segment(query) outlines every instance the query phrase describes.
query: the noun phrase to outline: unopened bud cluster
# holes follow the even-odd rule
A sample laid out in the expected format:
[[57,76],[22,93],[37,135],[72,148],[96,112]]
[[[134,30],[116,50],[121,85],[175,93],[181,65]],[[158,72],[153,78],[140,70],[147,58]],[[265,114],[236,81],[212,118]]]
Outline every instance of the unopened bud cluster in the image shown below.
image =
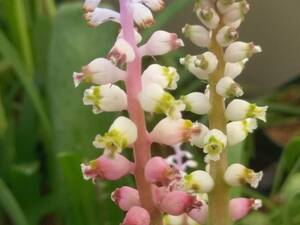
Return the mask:
[[[206,93],[197,92],[187,93],[178,97],[173,96],[172,91],[176,89],[180,77],[175,67],[153,64],[145,69],[140,78],[141,90],[136,98],[141,108],[148,113],[155,113],[165,115],[149,133],[150,142],[174,147],[176,154],[165,159],[158,156],[151,158],[144,167],[144,177],[152,188],[153,202],[156,208],[165,215],[163,219],[165,225],[183,224],[205,224],[208,213],[208,204],[206,196],[214,187],[215,182],[208,172],[201,170],[196,170],[190,173],[185,172],[186,168],[192,168],[197,165],[190,153],[180,150],[180,143],[188,143],[202,150],[205,155],[204,161],[208,164],[220,160],[221,153],[226,147],[238,144],[257,128],[257,119],[264,121],[267,108],[255,105],[240,99],[233,100],[227,105],[226,116],[228,121],[226,133],[216,129],[209,129],[206,125],[182,118],[182,112],[187,111],[200,115],[208,114],[211,109],[209,89]],[[134,33],[136,45],[132,46],[124,37],[122,28],[117,38],[114,45],[105,57],[95,59],[83,67],[80,72],[74,72],[73,79],[76,87],[81,83],[93,84],[83,93],[83,104],[91,106],[94,113],[125,111],[129,110],[128,93],[116,84],[125,81],[131,74],[127,73],[126,69],[135,59],[147,56],[158,56],[163,55],[184,45],[182,40],[175,34],[160,30],[153,33],[151,37],[143,45],[139,45],[142,39],[136,27]],[[195,6],[195,13],[204,26],[187,24],[182,30],[185,36],[191,40],[196,46],[210,48],[212,44],[212,31],[217,29],[216,41],[218,45],[225,49],[224,57],[225,65],[223,77],[217,83],[216,90],[219,95],[227,99],[243,96],[243,89],[233,80],[241,74],[248,59],[253,55],[261,51],[260,47],[254,44],[237,41],[238,35],[237,29],[249,9],[248,3],[244,0],[239,1],[211,0],[197,0]],[[124,149],[132,148],[138,137],[138,127],[131,119],[124,116],[119,116],[105,133],[96,135],[93,142],[95,148],[103,149],[103,154],[96,159],[81,165],[84,179],[116,180],[130,174],[135,174],[136,162],[132,162],[122,155]],[[112,194],[112,200],[123,210],[127,212],[122,225],[149,225],[151,219],[148,211],[142,206],[139,191],[133,187],[124,186],[115,190]],[[180,59],[180,63],[198,79],[209,80],[210,76],[216,71],[220,60],[212,51],[208,50],[202,54],[196,55],[188,55]],[[150,27],[155,21],[151,12],[164,9],[164,0],[124,0],[133,18],[135,25],[140,28]],[[90,26],[95,27],[107,21],[111,21],[122,24],[122,15],[117,11],[97,7],[102,0],[86,0],[84,4],[85,18]],[[247,183],[252,187],[257,187],[262,177],[262,172],[257,173],[239,164],[230,165],[224,175],[224,179],[230,186],[237,186]],[[260,202],[252,199],[240,198],[230,200],[230,213],[233,220],[239,219],[246,215],[251,209],[256,209],[260,206]],[[182,157],[188,158],[186,162],[181,161]]]

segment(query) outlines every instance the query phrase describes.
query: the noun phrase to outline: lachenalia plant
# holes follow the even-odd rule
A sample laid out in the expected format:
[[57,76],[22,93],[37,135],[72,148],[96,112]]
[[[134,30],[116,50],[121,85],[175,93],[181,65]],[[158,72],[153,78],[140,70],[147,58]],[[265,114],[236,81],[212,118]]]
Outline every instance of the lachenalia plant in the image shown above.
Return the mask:
[[[208,80],[209,85],[205,93],[195,92],[176,98],[170,93],[177,88],[179,75],[174,67],[152,64],[142,72],[142,59],[148,56],[153,57],[163,55],[184,45],[176,34],[158,30],[141,46],[142,37],[139,33],[139,29],[151,26],[154,22],[152,11],[162,10],[164,6],[163,0],[119,0],[120,12],[98,7],[102,0],[86,0],[84,4],[85,18],[90,26],[96,27],[107,21],[113,21],[120,24],[120,31],[112,48],[105,57],[95,59],[82,68],[81,72],[74,72],[73,76],[75,87],[82,83],[92,83],[93,85],[84,91],[83,104],[92,106],[93,113],[124,111],[124,116],[116,118],[106,133],[97,135],[93,142],[95,148],[103,149],[102,155],[96,159],[81,165],[84,179],[113,181],[132,174],[135,179],[136,187],[122,186],[112,193],[112,199],[126,214],[121,225],[194,225],[199,224],[226,225],[245,216],[252,209],[256,209],[261,205],[259,200],[244,198],[229,199],[229,187],[247,183],[256,188],[262,176],[262,172],[257,173],[240,164],[227,165],[227,146],[234,145],[244,140],[249,132],[253,131],[257,126],[256,119],[265,120],[266,107],[260,107],[239,99],[231,101],[225,110],[225,99],[233,97],[240,97],[243,92],[241,88],[233,79],[241,73],[248,58],[261,50],[259,46],[250,43],[236,42],[237,34],[236,30],[248,9],[248,4],[244,1],[218,0],[201,0],[196,2],[195,10],[197,15],[207,28],[199,25],[186,25],[183,32],[197,46],[208,47],[209,51],[197,56],[187,56],[179,61],[193,74],[198,78]],[[190,173],[186,172],[188,168],[195,168],[197,164],[190,153],[181,149],[181,143],[189,143],[204,151],[207,170],[195,170]],[[152,157],[151,150],[152,142],[173,147],[175,153],[166,159],[159,156]],[[182,110],[201,115],[209,114],[209,128],[203,124],[182,118]],[[148,132],[144,112],[166,115],[152,130]],[[121,153],[126,149],[133,149],[134,161],[129,160]],[[124,82],[126,91],[117,85]],[[224,54],[223,47],[227,47]]]

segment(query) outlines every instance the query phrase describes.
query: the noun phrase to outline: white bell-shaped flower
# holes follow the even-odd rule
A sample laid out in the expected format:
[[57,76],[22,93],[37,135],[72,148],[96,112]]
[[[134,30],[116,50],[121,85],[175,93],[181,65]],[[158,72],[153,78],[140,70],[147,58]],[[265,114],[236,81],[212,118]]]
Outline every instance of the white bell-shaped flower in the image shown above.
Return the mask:
[[163,9],[165,5],[164,1],[162,0],[140,0],[153,11],[159,11]]
[[201,123],[193,123],[198,126],[200,131],[196,133],[193,133],[191,136],[190,140],[190,144],[193,146],[195,146],[199,148],[203,148],[204,146],[204,138],[207,134],[209,131],[208,127]]
[[230,44],[225,51],[224,58],[225,61],[228,62],[235,63],[244,60],[244,59],[252,57],[254,54],[262,52],[262,51],[261,47],[251,42],[250,43],[240,42],[242,41],[238,41]]
[[105,149],[107,155],[113,156],[117,153],[119,153],[125,148],[131,145],[136,141],[137,137],[137,129],[135,124],[129,119],[125,117],[121,116],[114,121],[108,131],[103,136],[99,135],[96,136],[94,142],[93,140],[93,145],[97,148],[101,148]]
[[205,9],[200,9],[200,10],[196,12],[198,17],[203,24],[207,27],[211,29],[215,29],[219,24],[220,20],[220,18],[218,14],[215,10],[214,8],[203,8]]
[[207,172],[200,170],[196,170],[189,174],[184,177],[184,187],[188,192],[195,193],[207,193],[211,191],[214,186],[214,182],[212,178]]
[[164,118],[154,127],[150,134],[152,141],[158,143],[168,145],[174,145],[185,142],[189,141],[192,135],[196,135],[201,132],[200,127],[198,123],[194,124],[189,120],[180,119],[176,120],[173,120],[169,118]]
[[223,20],[225,24],[229,24],[234,22],[238,20],[243,20],[246,13],[247,15],[248,11],[249,13],[250,7],[246,0],[243,0],[232,4],[228,7],[226,9],[224,13],[223,11]]
[[130,5],[132,9],[133,17],[135,22],[139,27],[144,28],[151,26],[155,21],[153,17],[152,13],[150,9],[144,5],[140,3],[131,3]]
[[184,44],[182,40],[178,38],[177,34],[173,33],[166,32],[166,31],[159,30],[155,32],[154,32],[147,42],[142,46],[139,49],[141,53],[142,56],[154,56],[163,55],[173,50],[175,50],[180,47],[184,46]]
[[[138,29],[134,29],[135,40],[138,45],[142,40],[142,36],[141,35],[137,30]],[[124,39],[123,33],[123,29],[122,31],[121,29],[118,35],[117,39]]]
[[253,132],[257,127],[257,123],[256,119],[251,118],[247,118],[247,119],[240,121],[236,121],[228,123],[226,127],[227,127],[227,134],[228,144],[231,146],[235,145],[245,140],[248,134]]
[[226,12],[229,8],[235,1],[236,0],[218,0],[217,3],[217,7],[218,11],[222,14],[226,13]]
[[200,55],[196,56],[187,55],[185,58],[180,58],[180,63],[186,67],[189,72],[190,72],[198,78],[201,79],[208,79],[208,75],[214,72],[217,67],[218,63],[218,60],[216,56],[211,52],[208,51]]
[[94,11],[100,3],[102,1],[100,0],[85,0],[83,7],[84,10],[87,11]]
[[84,91],[84,95],[83,100],[84,105],[92,105],[93,107],[93,111],[96,115],[97,114],[101,113],[103,111],[110,112],[117,111],[121,111],[127,109],[127,95],[122,89],[115,85],[109,84],[105,84],[107,85],[96,86],[92,86]]
[[205,137],[204,138],[204,147],[203,151],[207,154],[205,157],[205,162],[207,163],[210,161],[217,161],[220,159],[220,155],[223,150],[227,145],[227,138],[225,134],[221,131],[217,129],[213,129],[209,131],[208,131]]
[[247,58],[239,62],[235,63],[231,63],[227,62],[225,65],[224,74],[224,76],[228,77],[232,77],[230,78],[234,79],[241,74],[244,68],[245,68],[245,64],[246,64],[248,60]]
[[234,186],[235,187],[240,186],[247,183],[253,188],[257,188],[263,176],[263,172],[262,171],[258,172],[257,173],[241,164],[236,163],[231,165],[227,168],[227,169],[224,175],[224,179],[228,185]]
[[73,74],[73,78],[75,87],[76,87],[82,82],[94,83],[95,84],[101,85],[103,84],[114,83],[120,80],[124,80],[126,77],[126,72],[120,69],[113,64],[110,60],[103,58],[98,58],[96,59],[95,59],[87,65],[82,67],[82,71],[80,73],[74,72]]
[[244,100],[239,99],[235,99],[229,103],[226,109],[225,114],[226,114],[226,118],[231,121],[236,121],[243,120],[247,118],[256,118],[261,120],[265,122],[266,120],[266,112],[268,108],[268,106],[266,106],[260,107],[255,104],[252,104]]
[[169,117],[175,119],[181,118],[181,111],[183,111],[185,107],[185,105],[180,100],[176,100],[171,94],[163,90],[163,88],[157,84],[153,83],[151,83],[143,88],[139,95],[139,99],[141,106],[146,112],[155,113],[163,113]]
[[226,47],[233,42],[237,40],[239,35],[236,29],[232,27],[228,26],[224,26],[224,27],[220,29],[216,36],[216,39],[219,45],[223,47]]
[[168,89],[173,90],[177,88],[177,82],[180,78],[178,73],[177,72],[176,68],[172,67],[167,67],[156,64],[152,64],[143,72],[142,77],[142,81],[143,87],[153,83],[157,84],[163,88],[164,89]]
[[192,25],[186,24],[182,30],[182,31],[185,36],[185,37],[190,39],[192,43],[199,47],[209,47],[211,42],[211,37],[210,33],[205,27],[198,25]]
[[114,10],[102,8],[96,8],[94,11],[88,12],[84,15],[85,19],[90,27],[95,27],[104,23],[108,21],[120,22],[120,14]]
[[243,95],[244,93],[239,84],[235,82],[232,78],[228,77],[222,77],[218,82],[216,86],[216,92],[221,96],[226,97],[224,98],[235,97],[239,97]]
[[118,38],[108,55],[108,59],[109,59],[115,64],[122,64],[132,62],[135,58],[135,53],[133,49],[129,43],[125,40],[121,38]]
[[185,105],[185,110],[188,111],[192,112],[196,114],[203,115],[208,113],[211,107],[209,101],[209,100],[203,93],[199,92],[194,92],[187,95],[181,97],[181,99]]

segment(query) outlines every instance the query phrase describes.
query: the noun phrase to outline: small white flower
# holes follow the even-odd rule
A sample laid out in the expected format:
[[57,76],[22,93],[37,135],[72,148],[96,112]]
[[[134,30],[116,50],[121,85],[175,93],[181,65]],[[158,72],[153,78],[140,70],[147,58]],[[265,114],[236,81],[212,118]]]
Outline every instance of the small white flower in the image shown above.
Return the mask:
[[225,12],[223,12],[223,21],[226,23],[224,24],[229,24],[234,22],[238,20],[243,20],[246,13],[247,14],[249,12],[250,8],[249,4],[244,0],[231,4],[229,7],[226,8]]
[[186,24],[182,31],[185,36],[185,37],[190,39],[192,43],[199,47],[209,47],[211,42],[211,37],[210,33],[205,27],[198,25],[192,25]]
[[227,138],[222,131],[215,129],[208,131],[204,138],[204,147],[203,151],[207,154],[205,157],[205,162],[213,161],[217,161],[220,159],[220,155],[224,148],[226,147],[227,143]]
[[188,70],[190,72],[198,78],[201,79],[208,79],[208,75],[214,72],[217,67],[218,63],[218,60],[216,56],[211,52],[208,51],[200,55],[196,56],[187,55],[185,58],[181,58],[180,61],[181,64],[185,65],[185,66]]
[[135,58],[135,53],[133,49],[129,43],[125,40],[121,38],[118,38],[113,47],[110,52],[109,51],[108,58],[115,64],[122,64],[132,62]]
[[225,64],[224,75],[224,76],[228,77],[232,77],[230,78],[234,79],[241,74],[243,70],[245,67],[245,65],[248,60],[247,58],[239,62],[235,63],[229,63],[229,62]]
[[244,93],[239,84],[235,82],[232,78],[228,77],[222,77],[218,82],[216,86],[216,92],[221,96],[226,97],[224,98],[235,97],[239,97],[243,95]]
[[234,99],[236,100],[231,101],[228,105],[225,112],[227,119],[231,121],[236,121],[243,120],[247,118],[256,118],[261,120],[265,122],[266,120],[266,112],[268,108],[268,106],[266,106],[260,107],[255,104],[251,104],[248,102],[244,100],[238,99]]
[[256,119],[251,118],[247,118],[247,119],[241,121],[237,121],[231,122],[227,124],[227,134],[228,144],[231,146],[235,145],[245,140],[248,134],[248,133],[252,133],[257,127],[257,123]]
[[198,17],[203,24],[207,27],[211,29],[215,29],[219,24],[220,20],[218,13],[216,12],[214,8],[206,8],[202,9],[197,12],[196,12]]
[[227,168],[227,169],[224,175],[224,179],[228,185],[234,186],[235,187],[240,186],[246,183],[248,183],[251,187],[256,188],[257,188],[259,183],[261,180],[263,176],[263,172],[261,171],[256,173],[251,169],[246,168],[246,167],[241,164],[236,163],[231,165]]
[[252,205],[252,209],[257,210],[262,207],[263,203],[262,205],[262,200],[260,199],[254,199],[254,201]]
[[173,90],[177,88],[177,82],[180,78],[178,73],[177,72],[176,68],[172,67],[167,67],[156,64],[152,64],[143,72],[142,77],[142,81],[143,87],[144,87],[152,83],[158,84],[160,86],[164,89],[168,89]]
[[134,3],[130,4],[131,8],[132,8],[133,16],[135,23],[140,27],[145,28],[151,26],[155,21],[153,17],[152,13],[149,8],[148,8],[144,5],[140,3]]
[[252,57],[254,54],[262,52],[262,50],[260,46],[256,45],[253,43],[247,43],[238,41],[230,44],[225,51],[224,58],[225,61],[228,62],[235,63],[244,60],[244,59]]
[[[142,40],[142,36],[141,35],[137,30],[138,29],[134,29],[135,40],[138,45]],[[124,39],[123,32],[123,30],[121,30],[118,35],[117,39]]]
[[180,47],[184,46],[184,44],[182,40],[177,38],[177,34],[173,33],[171,33],[164,31],[161,30],[154,32],[147,42],[142,46],[139,48],[142,55],[143,56],[152,56],[163,55],[173,50],[175,50]]
[[106,152],[113,156],[117,153],[119,153],[125,148],[131,145],[136,141],[137,137],[137,129],[135,124],[129,119],[125,117],[121,116],[120,116],[113,122],[108,132],[106,132],[103,136],[99,135],[96,136],[94,142],[93,140],[93,145],[97,148],[104,148]]
[[85,11],[94,11],[97,7],[101,1],[102,0],[85,0],[83,7]]
[[95,27],[104,23],[108,21],[120,22],[120,14],[114,10],[102,8],[96,8],[95,10],[91,12],[87,12],[84,17],[85,17],[85,19],[90,26]]
[[139,98],[141,106],[146,112],[154,113],[163,113],[169,117],[175,119],[181,118],[181,111],[183,111],[185,107],[185,106],[180,100],[176,100],[172,95],[162,89],[162,87],[157,84],[153,83],[152,83],[144,87],[143,87],[143,88],[139,95]]
[[154,127],[150,134],[150,136],[153,141],[154,142],[167,145],[173,145],[185,142],[190,140],[191,136],[200,132],[200,129],[198,124],[193,124],[190,120],[186,120],[182,119],[174,120],[168,118],[164,118]]
[[88,89],[85,90],[83,100],[84,105],[92,105],[93,107],[93,111],[95,114],[99,114],[103,111],[110,112],[117,111],[121,111],[127,109],[127,95],[122,89],[115,85],[109,84],[105,84],[107,85],[96,86],[92,86]]
[[153,11],[159,11],[163,9],[165,4],[163,0],[142,0],[143,3],[147,6]]
[[81,82],[85,82],[92,83],[100,85],[103,84],[114,83],[120,80],[124,80],[126,77],[126,72],[120,69],[113,64],[110,60],[103,58],[97,58],[84,67],[82,67],[82,71],[80,73],[74,72],[73,74],[73,78],[75,87],[77,87]]
[[216,36],[216,39],[219,45],[223,47],[226,47],[233,42],[238,39],[239,34],[238,33],[236,29],[232,27],[228,26],[224,26],[224,27],[220,29]]
[[204,138],[207,134],[209,131],[208,126],[207,128],[204,124],[200,123],[194,123],[197,124],[199,126],[199,130],[201,130],[197,133],[195,133],[191,135],[190,144],[193,146],[195,146],[199,148],[203,148],[204,146]]
[[218,11],[222,14],[226,13],[226,12],[231,5],[236,1],[234,0],[221,0],[217,1],[217,7]]
[[200,170],[196,170],[189,174],[184,177],[184,187],[188,192],[197,193],[207,193],[211,191],[214,186],[214,182],[212,178],[207,172]]
[[203,115],[208,113],[211,107],[209,101],[209,100],[203,93],[199,92],[194,92],[187,95],[181,97],[181,99],[185,105],[185,110],[188,111],[192,112],[196,114]]

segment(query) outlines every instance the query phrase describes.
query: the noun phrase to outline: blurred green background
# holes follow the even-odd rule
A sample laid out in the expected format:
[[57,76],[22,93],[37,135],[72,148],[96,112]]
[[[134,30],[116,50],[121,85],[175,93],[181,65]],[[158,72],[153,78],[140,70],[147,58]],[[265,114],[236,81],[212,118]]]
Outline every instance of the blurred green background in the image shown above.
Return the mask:
[[[90,28],[84,23],[80,1],[28,0],[0,0],[0,225],[116,225],[122,221],[122,212],[110,201],[110,192],[120,185],[133,185],[133,179],[129,177],[117,182],[98,182],[95,186],[90,182],[83,181],[79,164],[96,157],[101,153],[92,147],[91,142],[97,133],[105,131],[116,114],[93,115],[90,108],[82,106],[82,93],[85,86],[75,89],[72,80],[72,72],[78,70],[94,58],[105,55],[113,44],[118,29],[117,25],[109,23],[95,29]],[[233,190],[232,196],[243,195],[262,199],[264,203],[262,210],[253,213],[237,224],[244,225],[300,225],[300,75],[299,51],[300,45],[299,31],[300,15],[297,11],[300,6],[300,1],[265,0],[250,2],[253,10],[249,14],[241,31],[242,40],[249,41],[254,40],[266,50],[250,62],[240,80],[249,100],[270,106],[267,125],[261,124],[260,129],[243,143],[230,150],[230,161],[235,162],[241,161],[258,170],[264,170],[265,177],[258,190],[243,188]],[[169,31],[180,33],[180,29],[186,22],[197,23],[196,17],[191,12],[193,0],[169,0],[165,10],[156,15],[156,25],[142,32],[146,41],[153,30],[165,28]],[[176,66],[182,77],[176,95],[185,94],[192,91],[203,90],[205,84],[198,82],[178,64],[178,59],[188,53],[195,53],[199,52],[186,39],[187,47],[157,59],[160,64]],[[172,150],[159,146],[154,146],[155,154],[169,155]],[[194,120],[206,121],[205,117],[201,118],[190,114],[184,115]],[[149,117],[150,127],[161,117]],[[191,149],[198,159],[202,161],[198,150]],[[153,63],[153,59],[147,59],[144,66]],[[116,1],[107,1],[106,4],[116,4]]]

